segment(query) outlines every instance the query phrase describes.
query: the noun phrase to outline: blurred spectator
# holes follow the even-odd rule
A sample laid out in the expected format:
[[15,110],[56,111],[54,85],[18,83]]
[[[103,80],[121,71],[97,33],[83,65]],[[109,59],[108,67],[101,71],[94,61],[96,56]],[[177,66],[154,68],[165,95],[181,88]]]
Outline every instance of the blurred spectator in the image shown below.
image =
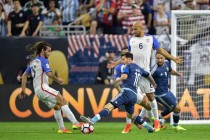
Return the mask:
[[18,0],[14,0],[14,11],[11,12],[8,17],[8,21],[7,26],[8,32],[7,36],[16,36],[20,35],[23,29],[24,23],[25,25],[26,19],[27,17],[25,12],[22,9],[21,11],[20,1]]
[[140,8],[142,13],[144,16],[148,31],[149,29],[150,31],[152,20],[152,13],[149,5],[145,2],[143,1],[145,0],[137,0],[137,4]]
[[81,25],[83,25],[86,29],[87,32],[90,28],[91,20],[91,16],[88,12],[87,14],[87,9],[83,9],[85,10],[82,10],[81,14],[79,18],[81,19],[79,20],[74,24]]
[[134,0],[124,0],[118,14],[118,20],[122,20],[123,32],[121,33],[126,34],[130,34],[131,32],[131,28],[134,22],[137,21],[141,21],[144,26],[145,30],[146,29],[144,16],[141,11],[139,7],[135,4],[134,5]]
[[47,35],[52,36],[57,36],[62,37],[60,36],[65,36],[65,32],[63,31],[62,26],[60,23],[60,20],[56,18],[52,21],[52,26],[53,26],[55,27],[50,27],[48,28],[49,34]]
[[[26,57],[27,63],[28,64],[24,67],[20,67],[19,72],[17,76],[17,80],[19,84],[21,84],[22,78],[22,76],[25,71],[30,63],[30,61],[34,60],[33,59],[33,55],[29,55]],[[34,79],[30,76],[29,75],[27,82],[27,83],[32,84],[33,80]]]
[[28,16],[27,20],[24,26],[23,31],[22,31],[20,36],[25,36],[25,32],[28,28],[29,26],[28,35],[31,36],[37,36],[39,33],[41,26],[42,28],[43,22],[43,14],[42,16],[39,12],[39,4],[33,4],[32,7],[32,14]]
[[0,3],[0,36],[6,36],[6,20],[7,20],[5,11],[4,10],[3,5],[4,4]]
[[185,4],[182,10],[195,10],[195,6],[193,2],[193,0],[184,0],[184,4]]
[[4,9],[7,16],[10,15],[8,14],[14,10],[13,7],[14,9],[13,1],[11,0],[6,0],[7,3],[4,5]]
[[196,0],[196,10],[209,10],[209,5],[210,1],[208,0]]
[[113,61],[115,57],[115,52],[113,51],[108,51],[106,54],[107,60],[102,61],[99,65],[99,68],[95,82],[95,84],[103,84],[108,85],[113,84],[113,69],[107,68],[107,65],[109,61]]
[[79,0],[79,4],[80,8],[79,8],[81,11],[86,10],[88,11],[90,8],[94,7],[94,0]]
[[31,0],[27,2],[24,7],[24,11],[27,12],[28,15],[32,14],[32,6],[35,4],[37,4],[39,8],[39,12],[41,13],[41,11],[45,8],[43,4],[44,3],[38,0]]
[[184,5],[183,0],[174,0],[176,1],[172,1],[172,10],[180,10],[184,8],[182,8]]
[[[171,6],[170,8],[171,0],[152,0],[154,1],[153,6],[154,6],[154,10],[157,10],[157,5],[160,3],[162,3],[164,11],[167,13],[170,13],[171,11]],[[176,1],[178,0],[173,0]]]
[[168,33],[169,33],[171,21],[171,17],[170,14],[165,12],[163,8],[163,4],[162,3],[158,3],[160,4],[157,4],[157,11],[154,16],[154,25],[156,29],[156,33],[157,35],[164,34],[167,32]]
[[60,19],[61,15],[60,10],[55,7],[55,0],[50,0],[49,3],[49,8],[44,9],[42,12],[42,13],[44,16],[44,25],[52,25],[52,21],[56,18],[56,19]]
[[103,34],[112,34],[113,32],[113,18],[115,13],[116,7],[116,0],[96,0],[95,5],[97,11],[97,15],[96,19],[98,20],[94,20],[91,22],[90,33],[91,34],[96,34],[97,27],[98,28],[102,28],[103,32]]
[[5,4],[5,0],[0,0],[0,3]]
[[67,25],[72,22],[77,18],[76,16],[76,12],[77,12],[79,7],[79,3],[78,0],[62,0],[61,8],[62,12],[62,20],[63,24],[62,22],[63,25]]

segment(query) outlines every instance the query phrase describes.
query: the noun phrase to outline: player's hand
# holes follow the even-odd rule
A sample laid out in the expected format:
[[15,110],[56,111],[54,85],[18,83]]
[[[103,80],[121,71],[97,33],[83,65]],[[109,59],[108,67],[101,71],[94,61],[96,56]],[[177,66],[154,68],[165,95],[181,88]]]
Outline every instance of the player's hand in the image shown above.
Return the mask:
[[115,62],[114,61],[110,61],[107,65],[107,68],[114,68],[115,66]]
[[175,63],[178,64],[182,64],[183,62],[183,57],[181,56],[177,56],[175,59]]
[[58,77],[58,82],[59,84],[63,84],[64,80],[62,78]]
[[25,98],[26,94],[25,91],[21,91],[21,93],[17,96],[21,99]]

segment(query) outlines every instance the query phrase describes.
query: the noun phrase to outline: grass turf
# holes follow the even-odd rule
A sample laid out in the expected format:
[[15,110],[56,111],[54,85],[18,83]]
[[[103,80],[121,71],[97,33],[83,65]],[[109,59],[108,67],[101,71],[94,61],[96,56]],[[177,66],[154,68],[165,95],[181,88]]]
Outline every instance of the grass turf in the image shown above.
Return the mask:
[[[91,134],[83,134],[78,130],[74,130],[72,134],[57,134],[57,124],[54,122],[45,123],[39,122],[19,122],[15,123],[7,122],[0,122],[0,140],[210,140],[210,125],[183,125],[188,131],[181,131],[177,132],[172,129],[169,124],[167,124],[168,128],[155,133],[147,133],[146,129],[141,130],[137,129],[134,124],[132,131],[128,134],[122,134],[121,132],[124,127],[125,123],[105,123],[101,122],[97,123],[94,127],[94,132]],[[64,124],[72,130],[70,125]]]

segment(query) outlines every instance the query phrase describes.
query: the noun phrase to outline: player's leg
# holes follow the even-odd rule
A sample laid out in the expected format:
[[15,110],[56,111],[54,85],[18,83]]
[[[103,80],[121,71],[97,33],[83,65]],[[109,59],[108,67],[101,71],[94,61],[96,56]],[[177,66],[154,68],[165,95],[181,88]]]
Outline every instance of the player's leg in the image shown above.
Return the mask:
[[75,128],[79,128],[83,125],[82,124],[81,122],[78,122],[73,113],[69,107],[65,98],[60,94],[59,94],[56,96],[57,102],[56,104],[60,106],[62,111],[64,114],[73,125],[72,127],[75,129]]
[[112,99],[109,103],[105,105],[103,110],[102,110],[92,118],[89,118],[84,116],[80,116],[80,118],[82,121],[90,123],[92,125],[93,125],[97,122],[103,118],[107,117],[112,110],[116,108],[118,108],[122,106],[124,102],[124,98],[122,93],[119,93],[116,97]]
[[153,113],[155,119],[154,122],[154,126],[156,131],[159,131],[160,129],[160,125],[158,113],[158,108],[156,100],[154,96],[154,94],[155,90],[151,84],[148,80],[149,79],[147,79],[143,77],[142,76],[139,82],[139,85],[142,92],[145,93],[146,93],[146,95],[150,103],[150,106]]
[[172,128],[178,130],[178,131],[181,130],[187,130],[178,124],[180,116],[180,108],[177,104],[176,106],[173,110],[173,120],[174,122]]
[[59,92],[54,90],[50,90],[50,92],[48,91],[47,93],[46,90],[44,91],[41,90],[41,91],[36,92],[37,97],[43,102],[50,108],[54,108],[54,116],[57,123],[59,127],[58,133],[72,133],[71,131],[65,128],[62,115],[61,114],[61,110],[60,105],[57,105],[57,100],[56,96],[60,93]]

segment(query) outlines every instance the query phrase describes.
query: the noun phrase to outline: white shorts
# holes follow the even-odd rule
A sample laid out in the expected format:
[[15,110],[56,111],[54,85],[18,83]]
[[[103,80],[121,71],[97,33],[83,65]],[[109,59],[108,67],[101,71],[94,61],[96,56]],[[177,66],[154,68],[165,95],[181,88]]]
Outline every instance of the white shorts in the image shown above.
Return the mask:
[[142,93],[154,93],[155,91],[155,90],[150,82],[147,78],[143,77],[141,77],[139,81],[139,83],[138,83]]
[[54,108],[56,104],[57,100],[56,97],[58,93],[59,95],[59,91],[57,91],[54,89],[46,85],[41,89],[35,90],[35,93],[39,99],[43,102],[50,108]]
[[140,104],[142,102],[145,95],[145,93],[142,93],[139,87],[138,86],[137,93],[137,102],[135,103]]

